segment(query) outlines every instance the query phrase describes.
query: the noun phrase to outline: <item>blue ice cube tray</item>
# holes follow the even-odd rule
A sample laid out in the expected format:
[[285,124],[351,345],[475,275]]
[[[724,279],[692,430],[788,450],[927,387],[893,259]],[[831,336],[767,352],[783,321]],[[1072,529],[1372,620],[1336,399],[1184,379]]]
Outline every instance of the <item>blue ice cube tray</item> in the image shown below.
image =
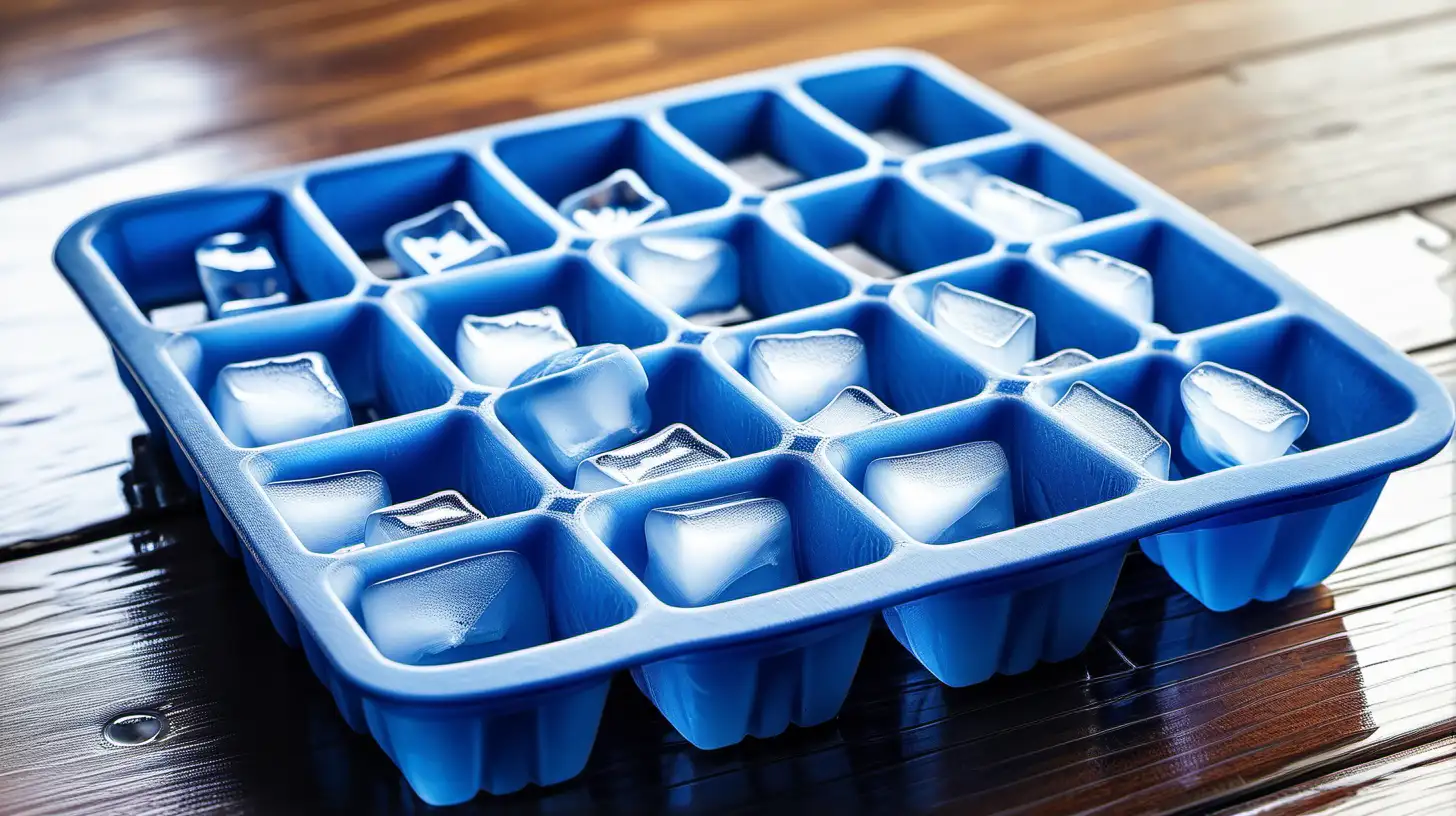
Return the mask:
[[[1092,148],[933,58],[914,52],[872,50],[290,168],[229,184],[121,203],[83,218],[62,237],[55,258],[115,346],[121,372],[154,433],[168,440],[225,550],[239,557],[279,633],[302,651],[352,727],[371,732],[426,801],[443,804],[572,778],[588,759],[611,676],[624,669],[689,741],[708,749],[834,718],[855,673],[873,617],[892,607],[891,629],[940,679],[958,686],[1077,655],[1093,634],[1133,542],[1202,603],[1219,611],[1317,584],[1335,568],[1363,525],[1389,473],[1433,455],[1452,434],[1452,403],[1432,376],[1272,267],[1251,248]],[[464,314],[498,314],[555,304],[579,343],[620,342],[636,351],[649,377],[654,430],[683,421],[732,456],[702,469],[587,496],[569,489],[570,474],[553,473],[511,427],[531,410],[531,390],[478,387],[455,365],[454,333]],[[360,593],[381,581],[502,548],[520,551],[534,567],[549,611],[551,643],[469,662],[417,667],[384,659],[360,624]],[[672,607],[644,586],[644,518],[651,509],[748,491],[788,506],[801,584],[701,609]],[[633,168],[672,210],[640,232],[721,237],[740,252],[743,301],[755,319],[726,328],[699,325],[664,308],[614,266],[613,240],[596,241],[555,211],[558,201],[621,168]],[[862,480],[872,459],[976,440],[998,441],[1010,460],[1017,527],[978,539],[934,546],[911,539],[862,495]],[[867,344],[872,392],[903,416],[842,437],[822,438],[789,419],[745,379],[747,346],[756,335],[837,327],[854,329]],[[457,488],[489,519],[340,555],[308,551],[268,501],[263,484],[362,469],[383,473],[397,502]],[[1298,399],[1313,417],[1296,454],[1194,476],[1176,451],[1185,420],[1180,378],[1200,361],[1215,361],[1255,375]],[[303,351],[323,352],[355,412],[356,426],[278,445],[242,450],[221,433],[205,399],[222,365]],[[273,235],[304,302],[168,331],[149,322],[150,309],[202,298],[192,252],[208,235],[261,229]],[[1037,356],[1076,346],[1099,358],[1082,368],[1037,380],[985,369],[953,349],[922,316],[929,289],[943,280],[1035,311]],[[370,272],[390,225],[462,199],[510,246],[510,256],[440,275],[387,281]],[[926,181],[926,172],[960,157],[1082,211],[1084,224],[1027,244],[999,233]],[[1139,411],[1175,447],[1173,477],[1149,476],[1093,430],[1066,423],[1049,405],[1079,380]],[[1133,324],[1061,283],[1054,259],[1076,249],[1096,249],[1149,269],[1156,289],[1154,324]],[[799,180],[766,192],[729,169],[736,157],[761,152]],[[867,275],[830,250],[850,244],[901,276]]]

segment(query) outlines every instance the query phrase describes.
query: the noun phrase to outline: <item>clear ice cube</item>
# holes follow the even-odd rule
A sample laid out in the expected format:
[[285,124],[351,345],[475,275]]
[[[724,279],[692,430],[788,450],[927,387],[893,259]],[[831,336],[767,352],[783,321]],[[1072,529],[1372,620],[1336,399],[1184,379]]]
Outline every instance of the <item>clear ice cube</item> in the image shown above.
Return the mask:
[[651,411],[646,399],[648,379],[639,359],[622,345],[604,344],[558,353],[516,379],[516,384],[530,389],[530,397],[513,430],[559,479],[570,479],[584,459],[625,446],[647,431],[651,424]]
[[210,400],[211,411],[224,432],[239,447],[270,445],[349,427],[353,424],[349,405],[335,378],[326,358],[316,351],[231,364],[220,369]]
[[478,384],[502,388],[507,387],[523,372],[552,355],[576,347],[576,340],[564,324],[561,312],[554,305],[492,317],[468,315],[462,319],[456,338],[457,358],[464,373]]
[[624,168],[616,171],[600,182],[567,196],[558,207],[560,214],[579,227],[598,238],[615,236],[631,230],[657,218],[667,218],[671,213],[666,200],[656,194],[634,170]]
[[806,427],[826,436],[842,435],[856,431],[885,420],[898,417],[898,413],[889,408],[871,392],[861,386],[850,386],[840,391],[831,402],[803,423]]
[[1113,311],[1135,322],[1152,323],[1154,307],[1153,281],[1150,274],[1143,268],[1094,250],[1079,250],[1061,256],[1057,262],[1066,280]]
[[364,589],[360,602],[363,628],[380,652],[387,658],[404,664],[437,665],[489,657],[542,644],[551,640],[550,625],[540,584],[530,562],[517,551],[502,550],[451,562],[374,584]]
[[289,304],[292,292],[292,285],[288,270],[282,264],[272,237],[266,233],[229,232],[210,237],[195,249],[195,260],[204,296],[214,318],[243,314]]
[[1183,432],[1182,444],[1185,455],[1194,460],[1199,448],[1220,467],[1259,463],[1284,455],[1309,425],[1309,412],[1290,396],[1249,374],[1214,363],[1201,363],[1185,376],[1180,387],[1181,398],[1190,421]]
[[682,472],[729,458],[727,453],[685,424],[674,423],[655,434],[609,452],[598,454],[581,462],[576,472],[574,489],[584,492],[596,492]]
[[1137,412],[1108,396],[1084,381],[1076,381],[1052,407],[1072,423],[1093,434],[1152,475],[1164,479],[1168,478],[1171,458],[1171,447],[1165,438]]
[[796,421],[804,421],[822,409],[845,388],[852,385],[868,387],[869,379],[866,346],[858,334],[846,329],[831,329],[788,334],[764,334],[754,340],[749,349],[748,377],[752,384]]
[[702,312],[727,311],[740,302],[740,279],[738,254],[732,245],[724,241],[708,237],[655,235],[625,241],[621,248],[621,265],[624,272],[653,297],[682,316],[690,318]]
[[374,546],[485,519],[486,515],[477,510],[460,492],[453,490],[443,490],[418,499],[383,507],[369,514],[364,525],[364,544]]
[[346,552],[363,546],[366,520],[371,514],[392,504],[392,497],[386,480],[376,471],[361,470],[317,478],[272,482],[265,486],[268,497],[293,532],[307,549],[320,553]]
[[1008,460],[1002,448],[995,442],[983,441],[966,443],[924,452],[876,459],[866,467],[864,484],[866,497],[915,539],[926,543],[939,544],[961,541],[1009,529],[1015,525]]
[[951,161],[927,170],[926,179],[933,185],[969,207],[981,221],[1017,240],[1028,241],[1078,225],[1084,220],[1077,209],[1003,177],[988,174],[972,161],[965,158]]
[[1019,372],[1021,376],[1032,377],[1039,377],[1059,373],[1079,367],[1095,361],[1094,356],[1080,349],[1071,348],[1061,350],[1040,359],[1031,361],[1022,367]]
[[484,224],[468,202],[454,201],[413,218],[395,224],[386,231],[384,238],[386,249],[406,275],[413,276],[437,274],[509,255],[508,245]]
[[958,348],[978,361],[1005,372],[1017,372],[1034,357],[1036,336],[1036,317],[1030,311],[979,293],[941,282],[932,289],[928,321]]
[[644,525],[647,554],[644,582],[663,602],[682,607],[698,607],[729,601],[790,586],[800,581],[795,561],[791,523],[786,506],[776,499],[738,495],[651,510]]

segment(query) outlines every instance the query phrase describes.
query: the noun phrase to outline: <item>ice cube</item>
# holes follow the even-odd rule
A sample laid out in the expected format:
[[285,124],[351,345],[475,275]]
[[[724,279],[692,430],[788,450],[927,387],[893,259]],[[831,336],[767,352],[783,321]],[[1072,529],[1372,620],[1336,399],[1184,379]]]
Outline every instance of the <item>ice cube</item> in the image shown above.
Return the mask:
[[148,319],[155,328],[167,331],[178,331],[207,322],[210,316],[209,305],[204,301],[191,301],[152,309],[147,312]]
[[576,347],[575,338],[563,323],[562,314],[554,305],[491,317],[467,315],[461,321],[456,340],[457,358],[464,373],[474,381],[483,385],[504,388],[526,370],[552,355]]
[[407,664],[437,665],[483,658],[547,643],[551,638],[549,621],[539,581],[529,561],[517,551],[502,550],[451,562],[373,584],[361,593],[360,607],[363,627],[379,651],[388,659]]
[[270,445],[349,427],[353,424],[349,404],[337,383],[326,358],[316,351],[232,364],[220,369],[210,400],[211,410],[224,433],[239,447]]
[[909,535],[924,543],[939,544],[961,541],[1008,529],[1015,526],[1008,461],[1002,448],[995,442],[979,441],[918,453],[876,459],[866,467],[864,483],[866,496]]
[[1180,389],[1181,398],[1190,421],[1184,429],[1182,442],[1184,454],[1194,459],[1199,448],[1220,467],[1263,462],[1283,455],[1308,427],[1309,412],[1290,396],[1249,374],[1207,361],[1197,366],[1183,378]]
[[827,436],[835,436],[853,432],[885,420],[898,417],[898,413],[885,406],[873,393],[859,386],[851,386],[841,390],[831,402],[805,422],[805,427]]
[[749,380],[766,396],[797,421],[806,420],[825,407],[843,389],[852,385],[869,386],[868,363],[864,341],[855,333],[845,329],[832,329],[792,334],[764,334],[754,340],[749,349]]
[[1029,377],[1039,377],[1059,373],[1079,367],[1095,361],[1094,356],[1080,349],[1072,348],[1061,350],[1040,359],[1031,361],[1020,369],[1019,375]]
[[1028,241],[1081,224],[1084,218],[1077,209],[1003,177],[988,174],[969,159],[957,159],[927,170],[926,180],[970,208],[977,217],[994,229],[1020,241]]
[[724,311],[733,308],[740,300],[739,256],[732,245],[722,240],[706,237],[655,235],[624,241],[621,250],[622,270],[653,297],[682,316],[690,318],[702,312]]
[[195,249],[195,261],[204,295],[214,319],[287,305],[291,300],[292,286],[288,271],[280,261],[272,237],[266,233],[229,232],[210,237]]
[[485,519],[485,515],[471,505],[463,495],[454,490],[443,490],[418,499],[384,507],[369,514],[364,525],[364,543],[373,546]]
[[591,457],[578,465],[574,487],[578,491],[593,492],[671,475],[730,458],[727,453],[683,423],[674,423],[655,434],[614,450]]
[[595,237],[608,237],[624,233],[657,218],[667,218],[671,213],[666,200],[656,194],[634,170],[624,168],[616,171],[600,182],[567,196],[558,207],[560,214]]
[[747,155],[725,162],[726,166],[748,183],[758,187],[763,190],[772,190],[793,185],[803,180],[803,175],[793,168],[782,163],[767,153],[760,152]]
[[265,486],[268,497],[293,532],[307,549],[320,553],[344,552],[363,546],[366,520],[372,513],[391,504],[392,500],[387,481],[378,473],[369,469],[316,478],[272,482]]
[[1166,479],[1169,474],[1171,455],[1170,445],[1158,431],[1134,410],[1108,396],[1084,381],[1076,381],[1052,407],[1072,423],[1101,439],[1117,451],[1156,477]]
[[676,606],[696,607],[725,602],[790,586],[799,582],[789,513],[783,503],[775,499],[736,495],[649,511],[644,526],[647,554],[644,582],[662,601]]
[[517,377],[516,384],[523,388],[523,399],[509,413],[508,422],[515,433],[560,480],[571,480],[581,462],[590,457],[622,447],[646,432],[651,424],[651,411],[646,399],[648,378],[639,360],[624,345],[604,344],[559,353]]
[[1036,319],[1033,312],[942,281],[932,289],[928,320],[955,346],[976,360],[1004,372],[1017,372],[1034,357],[1036,336]]
[[926,149],[926,145],[917,139],[895,128],[884,128],[869,133],[870,138],[881,145],[891,156],[905,157]]
[[1066,280],[1113,311],[1135,322],[1152,323],[1154,307],[1153,283],[1150,275],[1144,268],[1093,250],[1079,250],[1061,256],[1057,262]]
[[384,242],[388,252],[406,275],[414,276],[437,274],[499,258],[510,254],[507,244],[487,227],[468,202],[454,201],[413,218],[394,224],[385,233]]

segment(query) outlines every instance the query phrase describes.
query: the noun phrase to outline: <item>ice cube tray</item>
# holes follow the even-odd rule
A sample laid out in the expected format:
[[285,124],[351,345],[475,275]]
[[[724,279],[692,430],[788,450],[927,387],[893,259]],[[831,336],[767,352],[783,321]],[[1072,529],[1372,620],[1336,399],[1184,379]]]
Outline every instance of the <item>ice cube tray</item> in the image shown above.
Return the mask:
[[[588,759],[611,675],[628,670],[665,716],[694,743],[709,748],[833,718],[854,675],[872,617],[892,607],[891,630],[945,681],[961,685],[1076,655],[1092,635],[1134,541],[1200,601],[1220,611],[1318,583],[1334,569],[1362,526],[1389,472],[1431,456],[1451,435],[1451,400],[1430,375],[1270,266],[1253,250],[1095,150],[927,55],[873,50],[280,170],[232,184],[121,203],[81,219],[61,240],[55,258],[114,344],[121,372],[154,433],[166,438],[226,551],[240,557],[278,632],[301,649],[353,728],[371,732],[425,801],[442,804],[571,778]],[[570,491],[509,429],[532,406],[525,390],[480,388],[456,367],[453,339],[463,314],[500,314],[555,304],[579,343],[618,342],[634,349],[649,375],[653,428],[683,421],[733,457],[698,470],[590,495]],[[552,642],[471,662],[417,667],[384,659],[360,625],[360,592],[382,580],[504,548],[523,553],[541,581]],[[799,585],[696,610],[667,605],[644,586],[644,518],[651,509],[745,492],[781,499],[791,515]],[[748,322],[724,328],[699,325],[662,307],[614,266],[614,240],[595,241],[555,211],[559,200],[623,167],[636,170],[673,213],[635,233],[717,236],[738,248]],[[1010,461],[1017,527],[987,537],[935,547],[910,539],[859,492],[869,461],[980,439],[1000,442]],[[363,469],[383,473],[397,502],[455,488],[490,519],[341,555],[310,552],[267,500],[263,484]],[[827,440],[791,420],[747,382],[747,346],[758,334],[837,328],[854,329],[868,345],[871,391],[901,416]],[[1296,455],[1180,479],[1181,376],[1206,359],[1251,373],[1295,397],[1313,416]],[[303,351],[326,354],[359,421],[356,427],[252,450],[230,444],[204,400],[222,365]],[[267,229],[297,283],[296,304],[170,331],[149,324],[149,309],[201,298],[191,255],[208,235]],[[1075,346],[1099,358],[1086,366],[1040,379],[987,369],[955,350],[922,316],[930,291],[943,281],[1034,311],[1037,357]],[[388,226],[461,199],[511,248],[510,256],[436,276],[388,281],[372,274]],[[959,157],[1081,211],[1085,223],[1028,243],[1002,235],[926,181],[927,172]],[[1173,477],[1158,479],[1049,407],[1078,380],[1134,408],[1174,446]],[[1064,284],[1054,259],[1084,248],[1129,261],[1152,272],[1156,323],[1134,324]]]

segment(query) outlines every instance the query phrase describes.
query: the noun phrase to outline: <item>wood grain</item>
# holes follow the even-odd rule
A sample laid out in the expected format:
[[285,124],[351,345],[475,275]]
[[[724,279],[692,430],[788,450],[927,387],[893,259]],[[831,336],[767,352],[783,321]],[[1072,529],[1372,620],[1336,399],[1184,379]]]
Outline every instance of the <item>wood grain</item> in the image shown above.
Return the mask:
[[1258,814],[1262,816],[1283,816],[1317,810],[1330,816],[1374,816],[1391,813],[1414,814],[1441,814],[1456,811],[1456,738],[1447,738],[1410,750],[1314,779],[1220,812],[1220,816],[1239,814]]

